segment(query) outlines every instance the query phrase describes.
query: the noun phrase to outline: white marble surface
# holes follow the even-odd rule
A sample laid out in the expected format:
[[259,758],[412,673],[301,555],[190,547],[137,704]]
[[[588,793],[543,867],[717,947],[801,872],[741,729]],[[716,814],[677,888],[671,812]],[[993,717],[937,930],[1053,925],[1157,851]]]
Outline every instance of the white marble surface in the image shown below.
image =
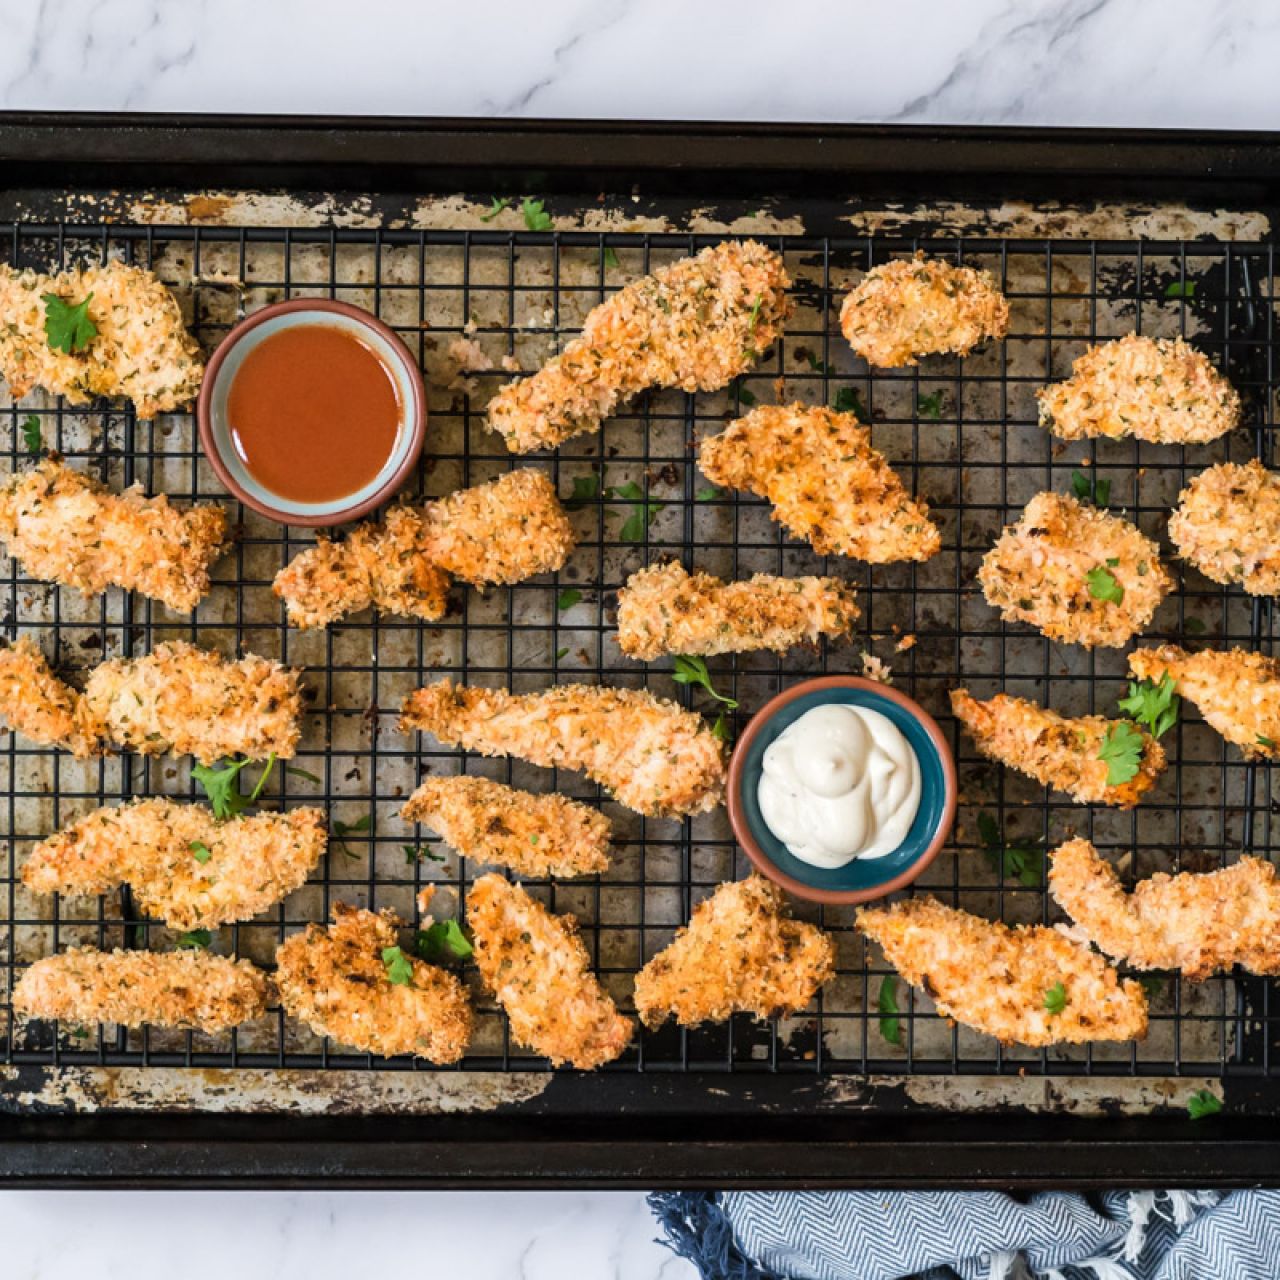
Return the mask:
[[[873,0],[530,0],[448,5],[416,0],[0,0],[0,108],[37,109],[571,116],[1280,128],[1280,79],[1275,74],[1280,5],[1262,0]],[[0,1194],[5,1280],[130,1280],[162,1258],[175,1273],[201,1273],[209,1246],[239,1280],[312,1280],[414,1271],[471,1280],[685,1280],[694,1271],[651,1242],[656,1231],[640,1195],[179,1193],[86,1192]]]

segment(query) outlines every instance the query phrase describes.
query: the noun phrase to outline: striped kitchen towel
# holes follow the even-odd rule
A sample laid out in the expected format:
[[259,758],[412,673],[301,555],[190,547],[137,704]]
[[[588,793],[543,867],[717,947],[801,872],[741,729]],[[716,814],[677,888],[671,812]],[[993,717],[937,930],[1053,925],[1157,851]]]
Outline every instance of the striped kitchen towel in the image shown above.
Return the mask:
[[808,1192],[654,1193],[649,1201],[671,1247],[698,1267],[703,1280],[1263,1280],[1280,1277],[1280,1191],[1145,1191],[1101,1193],[1095,1196],[1048,1192],[1020,1198],[992,1192]]

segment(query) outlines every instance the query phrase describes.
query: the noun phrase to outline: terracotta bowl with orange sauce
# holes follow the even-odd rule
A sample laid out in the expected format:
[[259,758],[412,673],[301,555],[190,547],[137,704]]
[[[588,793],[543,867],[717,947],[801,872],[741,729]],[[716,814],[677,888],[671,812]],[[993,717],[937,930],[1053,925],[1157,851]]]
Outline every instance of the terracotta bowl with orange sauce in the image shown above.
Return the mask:
[[411,353],[388,326],[361,308],[326,299],[297,299],[262,308],[233,328],[211,358],[196,407],[201,444],[222,483],[248,507],[283,524],[319,527],[355,520],[390,499],[406,481],[417,463],[424,443],[427,413],[422,375]]

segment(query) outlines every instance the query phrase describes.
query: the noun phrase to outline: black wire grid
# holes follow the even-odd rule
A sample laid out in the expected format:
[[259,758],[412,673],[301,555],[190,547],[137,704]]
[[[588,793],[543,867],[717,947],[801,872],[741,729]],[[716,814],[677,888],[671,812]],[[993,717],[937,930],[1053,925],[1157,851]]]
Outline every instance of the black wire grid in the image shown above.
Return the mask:
[[[617,845],[609,872],[579,881],[530,884],[555,910],[575,912],[606,987],[630,1009],[632,976],[720,881],[747,873],[722,813],[683,822],[642,820],[578,777],[465,755],[397,732],[398,706],[408,691],[442,676],[528,691],[571,680],[647,687],[714,716],[718,708],[702,691],[673,684],[668,660],[645,667],[620,655],[612,632],[616,591],[630,571],[668,555],[718,574],[841,572],[857,584],[862,615],[854,642],[808,651],[710,660],[717,689],[740,702],[736,726],[781,686],[821,672],[861,671],[864,652],[889,663],[895,684],[931,709],[949,733],[959,762],[961,802],[953,840],[916,887],[975,912],[1015,922],[1060,920],[1035,853],[1021,873],[986,845],[977,818],[987,812],[1010,845],[1043,850],[1074,832],[1089,835],[1135,880],[1159,869],[1212,869],[1244,852],[1273,856],[1272,768],[1244,762],[1188,708],[1167,741],[1172,765],[1148,800],[1131,813],[1078,806],[980,758],[949,717],[947,690],[963,683],[981,697],[1003,689],[1071,713],[1112,712],[1125,689],[1124,652],[1055,645],[1024,626],[1006,626],[982,600],[974,573],[998,531],[1037,490],[1110,481],[1110,503],[1163,541],[1166,515],[1189,476],[1222,458],[1270,457],[1276,385],[1272,246],[1262,244],[774,237],[793,278],[798,314],[756,372],[717,394],[653,393],[535,464],[549,469],[572,510],[579,548],[559,575],[485,593],[459,590],[448,618],[431,625],[363,613],[322,632],[290,631],[269,586],[276,571],[311,540],[232,504],[198,451],[190,414],[140,422],[119,403],[76,409],[35,396],[1,411],[11,467],[29,462],[21,424],[34,413],[45,445],[116,484],[228,504],[242,535],[193,618],[117,591],[92,600],[27,579],[8,562],[6,635],[30,634],[73,680],[106,656],[142,654],[179,636],[228,652],[253,651],[304,667],[311,703],[296,773],[274,772],[262,803],[326,805],[334,835],[311,883],[259,919],[217,931],[211,946],[269,965],[278,942],[339,900],[395,909],[412,922],[416,890],[437,883],[436,915],[461,909],[475,868],[396,814],[422,776],[463,770],[595,800],[614,821]],[[245,310],[292,295],[336,297],[368,307],[398,331],[426,369],[432,411],[418,489],[435,496],[521,466],[484,427],[484,401],[516,368],[533,369],[579,328],[586,311],[626,280],[715,241],[693,235],[193,228],[12,224],[0,234],[0,258],[40,269],[114,256],[152,267],[175,290],[207,352]],[[852,911],[794,904],[838,938],[839,972],[812,1008],[789,1020],[643,1032],[609,1071],[1093,1075],[1272,1075],[1277,1016],[1270,983],[1227,976],[1196,985],[1162,974],[1151,981],[1151,1034],[1140,1044],[1035,1050],[1007,1047],[943,1020],[852,932]],[[320,1039],[279,1013],[223,1036],[16,1023],[7,993],[26,963],[70,945],[172,947],[171,931],[141,918],[127,890],[88,900],[30,896],[14,875],[32,842],[92,807],[153,793],[195,797],[185,760],[120,757],[82,763],[9,734],[0,753],[7,837],[0,928],[7,1063],[438,1070],[421,1061],[373,1059]],[[779,398],[855,405],[873,424],[874,439],[943,527],[943,551],[920,566],[827,561],[781,535],[762,501],[713,488],[696,470],[694,443],[755,403]],[[1246,399],[1246,427],[1210,447],[1174,448],[1123,442],[1060,443],[1036,425],[1034,393],[1089,344],[1131,331],[1185,335],[1217,361]],[[917,249],[991,269],[1012,304],[1010,336],[964,359],[930,357],[917,368],[869,373],[840,337],[835,319],[844,290],[871,265]],[[1272,650],[1272,606],[1186,572],[1143,640]],[[458,1069],[547,1070],[546,1062],[513,1046],[503,1016],[470,975],[479,1014],[474,1045]],[[886,980],[901,1013],[886,1014]]]

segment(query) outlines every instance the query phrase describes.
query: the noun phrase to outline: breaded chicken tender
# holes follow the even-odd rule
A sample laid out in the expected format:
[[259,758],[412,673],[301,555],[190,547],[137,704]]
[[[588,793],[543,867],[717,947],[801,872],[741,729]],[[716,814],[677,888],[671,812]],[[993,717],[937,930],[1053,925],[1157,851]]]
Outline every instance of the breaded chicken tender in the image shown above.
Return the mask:
[[713,810],[723,799],[725,770],[723,746],[700,716],[642,690],[575,684],[517,696],[504,689],[460,687],[446,679],[411,693],[402,706],[401,732],[426,731],[448,746],[458,746],[489,756],[515,756],[541,766],[579,770],[611,792],[620,803],[650,817],[691,815]]
[[[377,913],[335,902],[332,910],[333,922],[327,929],[314,923],[287,939],[277,950],[276,983],[284,1010],[317,1033],[362,1052],[388,1057],[408,1053],[441,1065],[455,1062],[465,1054],[474,1020],[464,985],[454,974],[409,956],[398,947],[398,920],[392,911]],[[409,965],[409,982],[392,982],[391,965]]]
[[549,1059],[554,1067],[566,1062],[579,1069],[591,1070],[618,1057],[630,1042],[635,1027],[631,1020],[622,1016],[591,970],[590,959],[571,914],[554,914],[499,874],[488,874],[475,881],[467,897],[467,921],[473,936],[474,960],[487,987],[492,991],[508,1016],[513,1038],[521,1045]]
[[571,526],[549,478],[539,470],[521,469],[422,507],[392,507],[383,522],[358,525],[341,544],[325,539],[298,555],[276,577],[272,590],[285,601],[289,622],[301,628],[324,626],[342,616],[372,606],[387,613],[433,621],[445,616],[451,574],[475,585],[509,584],[562,567],[575,546]]
[[1031,499],[1018,522],[1006,528],[984,559],[978,575],[987,602],[1000,610],[1005,621],[1030,623],[1048,638],[1085,646],[1121,647],[1147,625],[1174,582],[1159,560],[1158,546],[1128,521],[1063,495],[1044,491]]
[[1241,585],[1248,594],[1267,596],[1280,594],[1280,474],[1269,471],[1255,458],[1244,465],[1223,462],[1196,475],[1179,495],[1179,505],[1169,519],[1168,532],[1181,557],[1214,582]]
[[791,308],[785,293],[790,284],[780,256],[755,241],[722,243],[665,267],[625,287],[587,315],[581,335],[533,376],[506,385],[488,404],[488,422],[514,454],[554,447],[578,433],[594,432],[621,405],[647,388],[677,387],[688,392],[719,389],[750,368],[779,335]]
[[158,600],[176,612],[191,612],[209,590],[209,567],[229,545],[226,517],[222,507],[206,504],[179,511],[162,495],[148,499],[137,484],[117,495],[91,477],[76,471],[60,460],[48,458],[31,470],[13,475],[0,494],[0,535],[9,556],[19,561],[30,576],[75,587],[88,597],[115,586]]
[[1039,1047],[1053,1044],[1142,1039],[1147,1032],[1147,1001],[1139,982],[1124,979],[1102,958],[1058,930],[1037,925],[1012,928],[944,905],[935,899],[917,898],[883,907],[859,909],[856,928],[881,946],[887,959],[909,983],[926,991],[944,1016],[1008,1043]]
[[63,747],[79,758],[90,756],[100,749],[98,730],[84,718],[78,693],[54,674],[46,658],[29,638],[22,638],[0,650],[0,714],[11,728],[37,743]]
[[161,953],[118,949],[111,952],[72,948],[63,953],[37,961],[26,970],[12,992],[15,1013],[86,1025],[106,1022],[135,1029],[144,1025],[192,1029],[215,1035],[265,1013],[269,992],[267,975],[247,960],[233,960],[201,949]]
[[1240,420],[1241,404],[1237,392],[1204,355],[1178,337],[1154,339],[1133,334],[1090,348],[1074,362],[1071,378],[1038,391],[1040,424],[1065,440],[1131,437],[1148,442],[1177,444],[1208,443],[1235,428]]
[[[16,400],[37,386],[80,406],[99,396],[130,398],[142,420],[182,408],[197,396],[204,370],[200,348],[185,328],[177,300],[151,272],[119,262],[71,270],[50,276],[0,265],[0,368]],[[88,300],[87,318],[98,331],[82,349],[69,353],[51,348],[46,330],[46,294],[74,307]]]
[[566,878],[605,871],[609,864],[610,823],[603,813],[555,793],[537,795],[479,777],[453,776],[427,779],[411,795],[400,811],[406,821],[423,823],[439,833],[464,856],[480,862],[498,863],[524,876]]
[[1174,681],[1177,693],[1195,705],[1207,723],[1229,742],[1237,744],[1247,758],[1280,758],[1280,661],[1236,647],[1228,651],[1205,650],[1192,653],[1171,644],[1152,648],[1140,648],[1129,654],[1129,668],[1135,677],[1159,683],[1166,673]]
[[673,1014],[681,1025],[690,1026],[707,1021],[724,1021],[736,1012],[749,1012],[761,1019],[793,1013],[805,1007],[835,972],[835,947],[831,938],[815,926],[786,918],[782,889],[754,873],[744,881],[723,883],[712,896],[695,906],[689,924],[635,976],[635,1006],[644,1025],[654,1028]]
[[1131,809],[1154,784],[1167,764],[1163,749],[1150,734],[1134,725],[1142,740],[1142,755],[1137,775],[1125,783],[1108,785],[1109,764],[1098,756],[1108,733],[1118,722],[1096,715],[1069,719],[1027,700],[1002,694],[985,701],[974,700],[964,688],[950,692],[953,713],[970,734],[981,753],[1083,803],[1100,803]]
[[990,273],[926,257],[919,251],[913,258],[896,259],[872,269],[845,299],[841,311],[841,329],[854,351],[876,367],[891,368],[918,364],[917,357],[937,353],[967,354],[984,339],[1003,337],[1008,329],[1009,307]]
[[748,580],[728,583],[703,572],[688,573],[677,561],[649,567],[632,574],[617,596],[618,645],[627,656],[648,661],[666,654],[713,655],[766,649],[781,653],[798,644],[816,644],[822,636],[841,637],[848,634],[859,615],[853,587],[836,577],[782,577],[759,573]]
[[38,843],[21,870],[22,881],[31,892],[95,895],[129,883],[141,910],[177,930],[215,929],[224,924],[248,919],[270,907],[303,884],[325,850],[326,838],[323,809],[295,808],[283,813],[261,812],[217,823],[208,807],[155,798],[95,810]]
[[760,406],[732,424],[723,434],[701,442],[698,465],[713,482],[762,495],[774,505],[773,517],[795,537],[808,541],[819,554],[842,554],[874,563],[926,560],[940,550],[940,532],[930,520],[926,503],[912,499],[886,460],[870,446],[870,431],[860,425],[855,415],[794,402],[791,406]]
[[1261,976],[1280,974],[1280,890],[1272,863],[1249,856],[1228,867],[1208,873],[1154,874],[1126,893],[1116,872],[1087,839],[1074,839],[1052,851],[1049,875],[1050,892],[1083,932],[1107,955],[1136,969],[1180,969],[1186,978],[1197,981],[1238,964]]

